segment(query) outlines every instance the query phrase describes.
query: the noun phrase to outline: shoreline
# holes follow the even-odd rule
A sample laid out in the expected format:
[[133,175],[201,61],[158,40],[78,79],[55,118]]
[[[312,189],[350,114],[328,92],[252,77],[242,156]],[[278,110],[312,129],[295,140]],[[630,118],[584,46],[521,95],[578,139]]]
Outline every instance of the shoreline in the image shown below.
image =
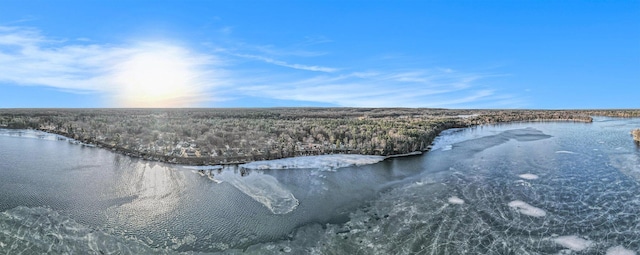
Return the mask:
[[436,137],[440,136],[443,131],[455,128],[466,128],[487,125],[498,125],[518,123],[557,122],[591,123],[595,116],[622,118],[640,117],[640,110],[471,110],[412,108],[277,108],[273,109],[12,109],[0,110],[0,128],[36,130],[72,139],[87,146],[104,148],[123,155],[155,162],[192,166],[238,165],[258,161],[272,160],[302,156],[346,154],[371,155],[393,158],[420,155],[430,150]]
[[[69,139],[77,141],[85,145],[109,150],[122,155],[143,160],[182,166],[236,166],[253,162],[273,160],[306,156],[333,155],[343,154],[346,155],[374,155],[372,154],[344,153],[330,153],[311,155],[298,155],[290,157],[286,157],[254,160],[238,161],[229,161],[214,163],[209,163],[214,159],[210,158],[194,158],[176,157],[156,155],[150,155],[137,151],[115,146],[98,141],[76,139],[65,133],[52,130],[40,129],[34,129],[36,130],[51,134],[59,135]],[[466,126],[456,126],[444,128],[436,132],[436,134],[425,149],[420,151],[414,151],[403,153],[387,155],[380,155],[384,157],[383,161],[389,159],[404,157],[419,156],[429,152],[432,147],[434,138],[440,135],[443,131],[456,128],[468,128],[486,125],[493,125],[521,123],[533,123],[556,122],[561,123],[565,122],[582,123],[591,123],[592,119],[587,120],[565,119],[536,119],[534,120],[524,120],[501,122],[494,122],[479,124],[474,124]]]
[[[69,140],[79,141],[80,145],[104,149],[129,157],[150,161],[182,166],[236,166],[253,162],[283,159],[307,156],[336,155],[364,155],[369,156],[369,154],[341,153],[332,153],[312,155],[301,155],[290,157],[286,157],[269,159],[246,161],[225,162],[212,164],[205,164],[210,158],[182,158],[166,156],[148,155],[140,152],[103,143],[99,141],[81,140],[76,139],[62,132],[40,129],[32,129],[50,134],[62,136]],[[430,151],[432,146],[430,144],[424,151],[414,151],[406,153],[388,155],[384,155],[384,160],[402,157],[419,156]],[[436,137],[443,131],[448,129],[444,129],[437,134]],[[456,127],[459,128],[468,128],[466,127]],[[381,155],[373,155],[377,157]],[[169,160],[166,158],[172,158]],[[203,165],[202,162],[206,162]]]

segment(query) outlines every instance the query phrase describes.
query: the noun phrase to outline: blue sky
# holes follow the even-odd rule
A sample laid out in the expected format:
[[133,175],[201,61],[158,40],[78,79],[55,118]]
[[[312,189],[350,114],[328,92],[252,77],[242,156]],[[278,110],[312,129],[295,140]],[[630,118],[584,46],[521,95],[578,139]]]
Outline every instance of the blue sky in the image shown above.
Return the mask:
[[27,1],[7,0],[0,9],[0,107],[256,107],[301,106],[500,108],[571,109],[580,108],[640,108],[640,1],[140,1]]

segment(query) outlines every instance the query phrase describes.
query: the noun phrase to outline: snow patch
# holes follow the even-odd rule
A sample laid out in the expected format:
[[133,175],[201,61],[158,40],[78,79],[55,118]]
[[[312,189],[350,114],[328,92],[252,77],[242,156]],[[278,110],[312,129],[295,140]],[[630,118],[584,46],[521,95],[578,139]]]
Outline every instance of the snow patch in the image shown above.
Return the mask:
[[637,253],[631,250],[627,249],[620,245],[613,247],[612,247],[608,249],[607,248],[606,255],[636,255]]
[[451,145],[446,145],[444,146],[443,146],[441,150],[444,151],[452,150],[453,146]]
[[593,242],[576,236],[571,235],[573,236],[561,236],[554,239],[554,243],[555,242],[560,245],[570,249],[574,251],[581,251],[586,249],[593,245]]
[[334,170],[338,168],[371,164],[378,163],[386,158],[382,156],[380,156],[349,154],[337,154],[333,155],[305,156],[273,160],[259,161],[242,164],[239,167],[256,170],[279,169],[290,169],[313,168],[324,170]]
[[523,174],[519,175],[520,178],[528,180],[534,180],[540,178],[537,175],[528,173],[527,174]]
[[546,212],[543,210],[539,208],[532,206],[525,202],[518,200],[517,200],[510,202],[508,205],[509,207],[516,208],[518,212],[527,215],[535,217],[542,217],[546,216]]
[[411,152],[402,154],[398,154],[386,156],[386,158],[394,158],[401,157],[412,156],[421,155],[424,153],[421,151],[415,151]]
[[561,151],[557,151],[554,153],[561,154],[576,154],[575,152],[563,150],[559,150]]
[[216,170],[223,169],[223,166],[219,165],[214,165],[210,166],[182,166],[183,169],[196,170]]
[[454,196],[449,198],[448,197],[448,202],[452,204],[464,204],[465,202],[465,201],[457,197],[458,196]]
[[290,191],[280,184],[280,182],[273,176],[257,172],[253,172],[248,175],[244,176],[239,175],[230,171],[224,171],[220,174],[216,175],[217,179],[231,184],[239,190],[249,196],[256,201],[262,204],[275,214],[285,214],[291,212],[298,206],[299,202]]

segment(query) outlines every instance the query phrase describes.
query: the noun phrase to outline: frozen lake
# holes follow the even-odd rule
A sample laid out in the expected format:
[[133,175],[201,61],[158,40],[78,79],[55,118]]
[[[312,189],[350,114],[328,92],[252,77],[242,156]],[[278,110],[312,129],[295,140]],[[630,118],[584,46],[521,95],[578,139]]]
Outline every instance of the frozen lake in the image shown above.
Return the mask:
[[386,159],[368,156],[328,156],[252,163],[243,167],[203,169],[149,162],[116,154],[104,149],[87,147],[61,140],[52,135],[30,131],[0,130],[0,212],[0,253],[25,251],[31,253],[75,251],[81,253],[222,253],[360,254],[636,254],[640,248],[640,150],[632,141],[629,131],[640,126],[640,119],[595,118],[593,123],[521,123],[445,131],[437,140],[433,151],[420,156]]

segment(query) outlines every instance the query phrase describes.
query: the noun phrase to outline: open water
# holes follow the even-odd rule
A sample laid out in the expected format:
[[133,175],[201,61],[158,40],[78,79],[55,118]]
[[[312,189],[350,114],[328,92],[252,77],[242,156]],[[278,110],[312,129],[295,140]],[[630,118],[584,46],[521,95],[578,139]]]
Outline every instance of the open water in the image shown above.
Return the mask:
[[631,140],[630,130],[640,127],[640,119],[596,118],[593,123],[521,123],[448,130],[437,139],[433,150],[423,155],[383,160],[374,157],[340,156],[293,159],[251,167],[210,168],[199,174],[200,168],[150,162],[117,154],[105,149],[84,146],[50,134],[24,130],[0,130],[0,254],[78,253],[85,254],[203,253],[306,254],[637,254],[640,249],[640,148]]

